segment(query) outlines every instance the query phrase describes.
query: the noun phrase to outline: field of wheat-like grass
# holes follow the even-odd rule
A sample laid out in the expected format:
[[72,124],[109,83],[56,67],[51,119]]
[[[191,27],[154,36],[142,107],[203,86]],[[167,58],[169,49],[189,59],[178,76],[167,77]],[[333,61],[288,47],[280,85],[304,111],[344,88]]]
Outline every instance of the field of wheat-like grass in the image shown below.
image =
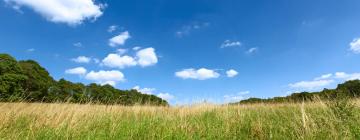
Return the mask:
[[360,139],[360,110],[357,106],[354,108],[342,108],[333,109],[325,103],[320,102],[300,104],[293,103],[281,104],[263,104],[224,106],[204,104],[191,106],[175,107],[132,106],[134,107],[82,104],[60,104],[32,103],[0,103],[0,139],[52,139],[143,139],[147,140],[170,139],[252,139]]

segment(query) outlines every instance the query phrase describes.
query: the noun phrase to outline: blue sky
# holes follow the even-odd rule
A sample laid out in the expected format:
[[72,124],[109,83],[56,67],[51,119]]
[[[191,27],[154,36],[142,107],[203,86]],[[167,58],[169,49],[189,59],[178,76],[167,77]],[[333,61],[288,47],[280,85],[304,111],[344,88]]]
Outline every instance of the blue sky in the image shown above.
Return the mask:
[[358,0],[339,1],[335,0],[304,0],[300,1],[278,0],[269,1],[265,0],[175,0],[171,1],[161,0],[99,0],[95,1],[89,0],[1,0],[0,11],[0,52],[10,54],[20,60],[25,59],[32,59],[37,61],[48,70],[55,79],[64,78],[73,82],[111,84],[120,89],[135,89],[148,94],[154,94],[168,100],[172,104],[187,104],[205,100],[215,103],[233,102],[250,97],[258,97],[263,98],[286,95],[292,92],[303,91],[316,91],[325,88],[334,88],[337,84],[348,80],[360,78],[360,9]]

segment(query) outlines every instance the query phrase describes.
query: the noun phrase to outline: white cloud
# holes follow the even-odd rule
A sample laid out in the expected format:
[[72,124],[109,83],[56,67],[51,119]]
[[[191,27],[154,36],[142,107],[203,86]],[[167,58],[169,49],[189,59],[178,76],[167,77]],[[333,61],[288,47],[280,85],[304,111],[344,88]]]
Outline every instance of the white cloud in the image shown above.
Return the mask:
[[128,31],[126,31],[119,34],[120,35],[115,36],[110,39],[109,40],[109,46],[114,47],[121,45],[124,45],[126,41],[127,40],[131,38],[131,37]]
[[195,22],[193,23],[192,24],[183,26],[180,30],[176,31],[175,34],[177,37],[181,38],[185,36],[190,34],[193,30],[196,30],[207,27],[211,24],[207,22],[199,23],[200,22]]
[[120,55],[122,55],[126,53],[127,51],[127,49],[124,49],[120,48],[115,51]]
[[250,94],[250,91],[242,91],[238,93],[234,95],[235,94],[228,95],[224,95],[224,98],[225,102],[235,102],[243,100],[247,98],[246,95]]
[[221,44],[220,48],[234,47],[238,47],[242,45],[243,44],[239,41],[234,41],[226,40]]
[[342,83],[346,81],[353,80],[360,80],[360,73],[351,73],[339,72],[333,73],[335,74],[330,73],[322,75],[319,77],[314,78],[314,80],[310,81],[302,81],[295,83],[289,84],[289,87],[296,89],[298,91],[309,91],[318,90],[322,88],[328,87],[328,86],[333,84],[334,83]]
[[113,68],[119,68],[121,69],[127,67],[136,66],[137,64],[136,60],[133,57],[125,55],[126,56],[122,56],[118,54],[109,54],[107,57],[102,60],[102,65],[103,65]]
[[94,63],[98,64],[99,62],[100,64],[100,60],[97,58],[93,58]]
[[117,30],[118,26],[116,25],[113,25],[109,26],[107,31],[110,33],[111,33]]
[[137,47],[133,47],[134,52],[135,51],[137,51],[142,48],[139,46],[135,46]]
[[295,83],[289,84],[290,87],[293,88],[303,89],[308,90],[312,90],[324,87],[329,85],[335,81],[333,80],[314,80],[312,81],[302,81]]
[[79,56],[79,57],[71,59],[73,61],[77,63],[90,63],[91,59],[90,57],[83,56]]
[[102,85],[110,85],[114,87],[116,86],[116,81],[106,81],[104,82],[98,82]]
[[77,25],[83,23],[83,21],[88,20],[95,20],[103,14],[102,10],[104,5],[102,4],[95,4],[93,0],[5,0],[6,3],[18,8],[19,9],[24,6],[30,8],[44,17],[49,21],[57,23],[65,23],[69,25]]
[[26,52],[34,52],[36,50],[33,48],[29,48],[31,49],[27,49]]
[[238,73],[236,70],[232,69],[231,69],[227,71],[226,70],[227,77],[231,77],[229,78],[234,77],[239,74]]
[[140,86],[136,86],[131,89],[133,89],[144,94],[155,95],[163,99],[168,101],[173,99],[176,98],[172,95],[168,93],[161,93],[157,94],[156,91],[156,89],[154,88],[140,88]]
[[344,72],[336,72],[335,74],[335,78],[345,80],[345,81],[352,80],[360,80],[360,73],[356,73],[348,74]]
[[122,54],[126,53],[127,50],[123,49],[118,49],[117,52],[119,53],[115,54],[108,54],[108,56],[103,59],[101,65],[102,65],[113,68],[118,68],[122,69],[122,68],[135,66],[140,65],[138,66],[144,67],[154,65],[158,62],[158,59],[154,48],[146,48],[138,51],[134,57],[126,55],[122,56]]
[[247,50],[248,55],[249,54],[252,54],[258,51],[258,48],[254,47]]
[[78,47],[82,47],[83,46],[81,42],[76,42],[78,43],[74,43],[73,46]]
[[64,72],[67,74],[81,75],[85,75],[87,72],[87,70],[83,67],[77,67],[75,68],[69,69]]
[[192,68],[188,69],[185,69],[181,71],[176,72],[175,75],[177,77],[184,79],[191,79],[204,80],[213,78],[217,78],[221,75],[214,70],[207,69],[205,68],[201,68],[197,70]]
[[320,76],[320,77],[315,78],[315,80],[319,80],[328,79],[333,76],[332,75],[330,72],[329,74],[325,74]]
[[156,64],[158,61],[157,54],[156,56],[155,49],[153,48],[144,48],[146,49],[139,50],[136,54],[136,56],[138,60],[137,60],[139,65],[143,67],[150,66]]
[[355,53],[358,54],[360,53],[360,38],[357,38],[353,40],[350,44],[350,50]]
[[94,81],[98,83],[103,85],[105,84],[109,84],[113,86],[115,86],[117,82],[120,82],[125,81],[125,77],[123,73],[119,71],[114,70],[108,71],[101,70],[97,72],[93,71],[92,71],[87,74],[86,73],[85,79]]
[[241,95],[245,95],[250,94],[250,91],[242,91],[237,94]]
[[154,88],[140,88],[140,86],[136,86],[132,89],[138,90],[137,91],[142,93],[145,94],[156,94],[154,92],[157,90]]
[[168,93],[160,93],[156,95],[164,100],[168,100],[167,101],[171,100],[175,98],[174,96]]

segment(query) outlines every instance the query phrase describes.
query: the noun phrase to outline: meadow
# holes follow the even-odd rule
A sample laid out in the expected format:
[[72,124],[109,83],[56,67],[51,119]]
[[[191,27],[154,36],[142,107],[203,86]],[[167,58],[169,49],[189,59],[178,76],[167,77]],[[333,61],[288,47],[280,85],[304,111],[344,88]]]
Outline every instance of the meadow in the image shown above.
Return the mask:
[[260,104],[238,105],[221,105],[201,104],[190,106],[164,107],[146,106],[127,106],[107,105],[52,103],[0,103],[0,139],[52,139],[144,139],[148,140],[155,139],[224,139],[228,140],[235,139],[360,139],[360,116],[359,101],[355,101],[352,104],[339,102],[330,104],[325,102],[317,101],[318,102],[304,103]]

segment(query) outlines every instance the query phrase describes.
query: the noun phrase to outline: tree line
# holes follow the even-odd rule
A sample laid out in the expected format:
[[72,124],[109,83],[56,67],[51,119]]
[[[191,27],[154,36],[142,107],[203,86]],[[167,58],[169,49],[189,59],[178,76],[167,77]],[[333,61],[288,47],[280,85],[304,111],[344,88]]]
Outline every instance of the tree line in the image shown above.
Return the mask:
[[325,89],[321,91],[317,92],[306,92],[294,93],[288,96],[284,97],[275,97],[266,99],[256,98],[251,98],[232,104],[238,104],[259,103],[275,103],[292,102],[315,101],[320,99],[321,100],[330,100],[340,98],[356,98],[360,97],[360,80],[352,80],[348,81],[344,82],[346,83],[338,84],[336,89]]
[[155,105],[168,106],[168,102],[154,95],[143,94],[135,90],[120,90],[108,85],[99,85],[94,83],[87,85],[80,83],[73,83],[64,79],[61,79],[57,81],[52,78],[46,69],[42,67],[35,61],[31,60],[19,61],[7,54],[0,54],[0,102],[47,102],[45,103],[58,102],[83,103],[114,104],[125,105]]

